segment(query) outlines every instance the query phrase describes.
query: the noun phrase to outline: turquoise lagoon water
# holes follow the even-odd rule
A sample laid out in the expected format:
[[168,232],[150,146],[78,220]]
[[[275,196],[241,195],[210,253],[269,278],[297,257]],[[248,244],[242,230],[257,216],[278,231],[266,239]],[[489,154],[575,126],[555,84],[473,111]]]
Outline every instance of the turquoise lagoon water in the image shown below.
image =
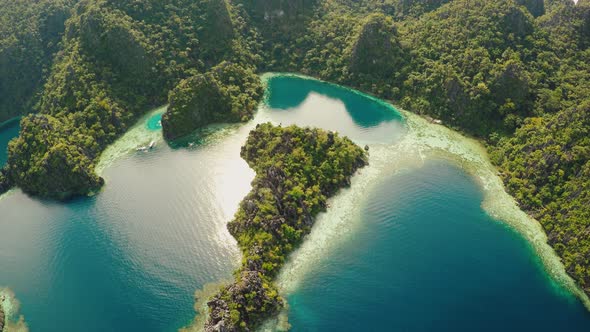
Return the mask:
[[19,121],[15,119],[8,122],[0,126],[0,168],[6,163],[8,156],[7,149],[7,145],[10,140],[17,136],[20,129]]
[[[33,331],[65,332],[132,331],[173,331],[189,323],[193,316],[193,292],[204,284],[230,278],[240,259],[236,244],[225,228],[254,175],[238,154],[253,123],[224,130],[222,135],[188,149],[171,149],[161,141],[152,152],[136,152],[132,148],[103,171],[107,184],[99,195],[63,204],[32,199],[16,190],[0,199],[0,285],[11,287],[22,304],[21,310]],[[421,167],[386,177],[356,204],[362,212],[359,230],[345,236],[287,296],[290,305],[289,319],[294,331],[357,331],[586,330],[590,329],[590,317],[579,302],[550,280],[527,243],[510,229],[490,219],[480,207],[482,196],[478,186],[461,170],[444,161],[432,161]],[[319,126],[346,134],[361,144],[392,144],[405,133],[402,117],[384,104],[342,88],[312,80],[281,76],[270,78],[266,103],[254,120]],[[139,125],[148,130],[158,130],[159,112]],[[2,129],[0,149],[7,144],[6,128]]]
[[161,123],[163,112],[159,112],[149,118],[146,124],[146,127],[150,130],[154,131],[163,129],[162,128],[162,124]]

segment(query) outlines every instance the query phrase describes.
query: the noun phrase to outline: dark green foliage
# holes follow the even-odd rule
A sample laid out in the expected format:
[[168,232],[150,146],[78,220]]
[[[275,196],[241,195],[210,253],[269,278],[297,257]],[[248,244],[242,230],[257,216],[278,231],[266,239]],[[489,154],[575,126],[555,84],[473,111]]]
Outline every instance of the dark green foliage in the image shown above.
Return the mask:
[[326,209],[326,200],[343,187],[350,185],[350,178],[357,169],[367,164],[366,153],[347,138],[341,138],[337,134],[317,129],[303,128],[292,126],[285,128],[262,124],[250,133],[241,155],[256,172],[252,190],[242,202],[234,220],[228,226],[230,232],[237,240],[243,254],[242,267],[236,274],[237,281],[221,290],[209,303],[210,313],[205,331],[213,331],[221,325],[229,331],[252,331],[262,322],[280,309],[282,302],[272,281],[290,254],[310,231],[316,215]]
[[24,118],[21,122],[21,133],[19,137],[11,142],[9,147],[10,157],[13,162],[7,165],[7,172],[11,181],[18,185],[26,192],[45,197],[64,199],[77,195],[84,195],[90,190],[97,190],[102,184],[102,179],[98,178],[94,173],[93,157],[98,153],[98,145],[94,140],[69,123],[63,123],[58,119],[50,115],[31,115]]
[[399,68],[403,67],[405,61],[403,52],[400,44],[398,34],[392,18],[381,14],[372,14],[363,23],[358,35],[351,48],[350,53],[350,60],[349,71],[354,74],[359,76],[366,75],[381,77],[382,79],[391,77]]
[[12,184],[10,183],[3,170],[0,170],[0,195],[6,192],[12,188]]
[[251,119],[264,92],[261,80],[252,70],[233,63],[223,62],[206,73],[196,75],[182,81],[169,93],[169,107],[162,119],[162,123],[165,137],[170,140],[185,136],[198,129],[213,123],[226,123],[243,122]]
[[539,88],[535,112],[542,116],[527,119],[514,135],[501,139],[497,145],[490,147],[492,159],[500,168],[508,191],[517,199],[523,209],[538,219],[548,234],[549,242],[563,260],[567,271],[589,295],[590,293],[590,208],[590,103],[590,50],[583,39],[585,18],[588,8],[582,1],[577,5],[564,1],[555,1],[550,4],[547,14],[539,18],[539,23],[548,36],[549,43],[538,61],[544,71],[538,71],[535,75],[545,75]]
[[544,14],[545,12],[545,5],[544,0],[517,0],[517,3],[524,6],[533,16],[538,17]]
[[524,209],[532,213],[541,223],[548,233],[550,243],[562,258],[569,274],[574,277],[586,292],[590,292],[590,243],[588,230],[590,225],[590,100],[583,105],[542,118],[529,118],[513,137],[502,140],[491,156],[502,169],[507,188],[521,204]]
[[[199,1],[179,0],[163,3],[159,1],[128,1],[82,0],[76,7],[66,25],[61,47],[39,100],[39,110],[43,117],[24,117],[22,135],[10,145],[8,165],[11,182],[32,194],[61,199],[93,192],[104,182],[94,174],[94,166],[104,148],[124,132],[148,108],[166,103],[167,92],[182,79],[194,75],[227,58],[237,63],[256,63],[257,57],[251,54],[250,49],[257,46],[249,35],[234,39],[233,28],[242,29],[244,22],[238,19],[236,24],[227,26],[232,14],[224,1],[203,0]],[[51,164],[62,156],[67,156],[67,162]],[[36,126],[45,126],[45,122],[51,123],[51,132]],[[231,104],[240,98],[232,95]],[[251,108],[246,99],[241,103]],[[202,37],[208,32],[214,36]],[[67,151],[62,148],[65,143]]]
[[[484,136],[494,131],[513,130],[532,110],[534,100],[529,91],[536,83],[534,75],[529,73],[534,59],[534,42],[541,37],[534,34],[534,24],[532,16],[522,7],[517,6],[513,1],[465,1],[457,0],[402,27],[405,43],[412,45],[413,68],[402,88],[402,105],[415,111],[425,113],[467,130],[480,136]],[[517,92],[507,88],[504,83],[519,87]]]
[[70,10],[78,0],[43,0],[39,1],[19,0],[0,0],[0,123],[18,115],[26,114],[32,111],[39,91],[46,78],[44,71],[50,67],[54,54],[58,49],[58,43],[64,30],[64,23],[70,15]]
[[211,65],[216,64],[220,58],[223,58],[231,52],[234,35],[233,24],[226,0],[209,0],[206,6],[205,19],[208,23],[200,30],[199,35],[201,42],[201,47],[204,51],[202,56],[204,63]]

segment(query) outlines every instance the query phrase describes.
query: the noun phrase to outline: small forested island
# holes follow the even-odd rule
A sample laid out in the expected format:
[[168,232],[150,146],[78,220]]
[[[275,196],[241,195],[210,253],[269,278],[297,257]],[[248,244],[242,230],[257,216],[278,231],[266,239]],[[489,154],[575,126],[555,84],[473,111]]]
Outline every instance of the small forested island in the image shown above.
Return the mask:
[[250,134],[241,152],[241,156],[256,173],[251,192],[242,201],[234,220],[228,224],[229,231],[237,240],[243,255],[241,268],[235,272],[236,281],[224,288],[208,302],[209,313],[205,331],[252,331],[281,308],[283,301],[273,283],[273,279],[285,263],[288,256],[311,230],[316,215],[327,208],[326,201],[341,188],[349,186],[352,175],[367,164],[367,153],[348,139],[337,134],[318,129],[274,126],[268,123],[259,125]]
[[212,123],[227,123],[244,122],[251,119],[263,95],[264,91],[260,77],[253,72],[252,68],[245,68],[236,64],[223,62],[206,73],[193,76],[182,81],[170,92],[168,109],[162,118],[162,125],[165,139],[171,140],[187,135]]

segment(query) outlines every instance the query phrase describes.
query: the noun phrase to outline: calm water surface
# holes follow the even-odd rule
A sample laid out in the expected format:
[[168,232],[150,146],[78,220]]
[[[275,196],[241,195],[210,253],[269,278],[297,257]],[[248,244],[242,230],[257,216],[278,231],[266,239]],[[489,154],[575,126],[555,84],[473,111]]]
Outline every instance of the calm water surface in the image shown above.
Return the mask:
[[20,129],[19,121],[13,120],[1,126],[0,127],[0,167],[4,166],[7,161],[8,154],[7,151],[7,145],[10,140],[17,136]]
[[[13,289],[22,303],[22,311],[32,331],[66,332],[133,331],[173,331],[189,322],[193,316],[193,292],[206,283],[229,277],[240,261],[238,248],[225,228],[255,176],[238,154],[253,124],[250,124],[229,131],[219,139],[187,149],[171,149],[162,142],[150,153],[131,152],[117,161],[102,174],[108,183],[98,196],[62,204],[32,199],[17,191],[0,199],[0,283]],[[362,202],[363,226],[358,234],[344,239],[323,265],[307,277],[302,287],[287,297],[291,305],[290,319],[295,331],[393,330],[408,331],[447,330],[520,330],[556,328],[560,322],[570,330],[589,330],[589,316],[576,300],[560,294],[542,271],[531,250],[519,236],[487,217],[480,208],[481,195],[477,187],[462,171],[441,161],[388,179]],[[394,143],[404,132],[401,117],[383,104],[333,85],[295,78],[277,77],[271,79],[265,108],[258,117],[285,124],[313,125],[341,132],[360,143]],[[3,151],[16,129],[4,128],[0,132],[0,147]],[[145,121],[146,130],[160,130],[159,117],[155,116]]]
[[290,311],[289,319],[294,331],[588,331],[590,327],[590,316],[581,303],[552,282],[543,270],[528,243],[520,236],[484,213],[480,206],[483,197],[477,184],[460,169],[444,161],[428,161],[424,167],[388,177],[362,203],[362,225],[360,230],[345,240],[329,257],[325,257],[316,269],[306,277],[297,291],[289,295]]

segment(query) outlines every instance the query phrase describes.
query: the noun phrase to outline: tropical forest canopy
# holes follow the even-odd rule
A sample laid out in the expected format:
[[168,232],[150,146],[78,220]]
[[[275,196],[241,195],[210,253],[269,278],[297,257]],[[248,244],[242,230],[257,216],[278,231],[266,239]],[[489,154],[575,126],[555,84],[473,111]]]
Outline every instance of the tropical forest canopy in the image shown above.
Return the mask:
[[[590,144],[588,140],[590,101],[590,0],[487,0],[229,0],[110,0],[50,1],[0,0],[0,121],[23,114],[21,135],[10,144],[8,165],[0,176],[0,189],[16,184],[29,194],[61,199],[96,191],[104,183],[93,171],[101,152],[151,107],[188,98],[185,92],[197,89],[204,97],[210,93],[223,95],[223,107],[240,120],[249,118],[256,82],[247,92],[228,89],[232,84],[202,92],[200,85],[222,61],[232,66],[232,80],[240,80],[254,72],[277,71],[297,72],[353,87],[390,100],[408,110],[443,120],[448,125],[485,141],[509,191],[526,211],[539,219],[570,274],[590,294]],[[169,137],[182,136],[192,128],[182,128]]]

